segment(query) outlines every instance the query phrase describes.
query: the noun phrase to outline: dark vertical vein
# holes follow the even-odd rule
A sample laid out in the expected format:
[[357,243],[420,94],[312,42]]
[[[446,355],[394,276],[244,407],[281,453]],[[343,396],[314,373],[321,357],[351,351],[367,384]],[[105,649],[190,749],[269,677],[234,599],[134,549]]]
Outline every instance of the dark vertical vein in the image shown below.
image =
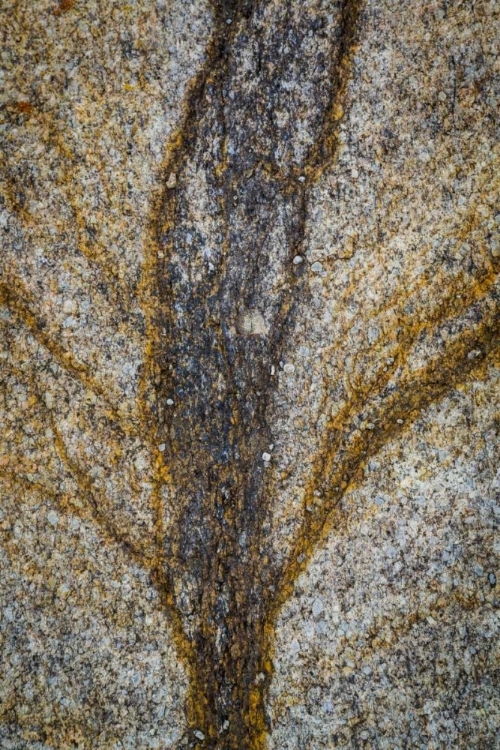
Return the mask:
[[263,590],[271,561],[260,560],[259,550],[267,503],[264,493],[262,456],[273,439],[266,418],[272,382],[271,369],[276,366],[302,290],[303,265],[293,264],[293,257],[302,252],[307,210],[307,187],[325,161],[333,157],[338,120],[329,121],[345,91],[345,75],[361,6],[359,2],[332,3],[329,11],[304,9],[297,4],[233,3],[215,4],[217,28],[207,65],[194,86],[177,148],[173,151],[167,169],[173,188],[166,188],[157,223],[157,242],[163,259],[158,269],[159,308],[158,325],[165,328],[164,345],[157,355],[160,374],[161,428],[167,448],[165,459],[172,477],[178,516],[165,539],[165,557],[169,562],[175,601],[196,659],[197,685],[204,706],[202,718],[207,747],[262,747],[265,725],[260,678],[265,595]]

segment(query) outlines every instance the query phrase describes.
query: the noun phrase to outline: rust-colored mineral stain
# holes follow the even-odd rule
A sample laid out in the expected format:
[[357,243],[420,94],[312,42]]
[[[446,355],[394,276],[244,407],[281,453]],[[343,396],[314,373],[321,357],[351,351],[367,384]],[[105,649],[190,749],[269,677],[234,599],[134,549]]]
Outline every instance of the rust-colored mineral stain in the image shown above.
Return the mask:
[[33,113],[34,109],[33,105],[27,100],[22,100],[17,102],[13,105],[17,111],[22,114],[30,115]]
[[75,4],[74,0],[59,0],[58,7],[54,11],[54,15],[59,16],[73,9]]

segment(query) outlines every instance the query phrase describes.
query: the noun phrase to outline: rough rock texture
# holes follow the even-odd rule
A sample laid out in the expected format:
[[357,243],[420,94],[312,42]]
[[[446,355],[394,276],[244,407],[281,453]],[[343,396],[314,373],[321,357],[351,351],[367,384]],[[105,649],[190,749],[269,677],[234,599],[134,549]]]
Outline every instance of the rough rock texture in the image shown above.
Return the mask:
[[500,670],[498,646],[499,378],[498,344],[500,16],[497,2],[414,3],[391,0],[258,0],[2,1],[0,342],[1,424],[0,748],[36,750],[146,748],[448,748],[500,748]]
[[385,446],[365,467],[363,483],[346,493],[324,546],[315,553],[306,572],[298,579],[293,594],[280,612],[274,649],[275,673],[269,700],[273,729],[269,748],[395,747],[464,748],[498,747],[500,701],[499,682],[499,601],[496,583],[500,550],[498,531],[499,461],[498,419],[500,403],[500,370],[491,367],[481,382],[470,382],[451,392],[442,402],[429,408],[400,438]]

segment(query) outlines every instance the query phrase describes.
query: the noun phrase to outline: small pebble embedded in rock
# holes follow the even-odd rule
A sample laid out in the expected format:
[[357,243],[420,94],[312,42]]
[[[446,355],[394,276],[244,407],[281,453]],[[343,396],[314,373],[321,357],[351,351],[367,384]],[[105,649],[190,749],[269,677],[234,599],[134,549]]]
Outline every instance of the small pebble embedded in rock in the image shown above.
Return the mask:
[[172,189],[176,187],[177,183],[177,177],[175,173],[171,173],[168,178],[166,184],[166,185],[168,189]]

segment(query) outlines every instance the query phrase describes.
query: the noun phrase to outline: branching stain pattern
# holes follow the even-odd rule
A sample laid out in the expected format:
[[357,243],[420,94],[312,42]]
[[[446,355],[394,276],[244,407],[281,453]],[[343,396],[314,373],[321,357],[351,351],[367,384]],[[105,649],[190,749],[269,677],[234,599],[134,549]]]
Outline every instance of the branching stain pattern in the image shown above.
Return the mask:
[[[329,425],[306,489],[306,500],[315,510],[305,515],[288,560],[277,560],[263,533],[271,506],[261,458],[272,437],[267,418],[271,400],[270,373],[277,368],[298,308],[307,304],[303,257],[309,190],[335,158],[338,132],[356,40],[362,28],[362,0],[343,0],[304,10],[301,4],[214,0],[215,29],[203,68],[191,85],[181,126],[171,142],[164,167],[164,192],[154,209],[151,230],[151,255],[145,265],[140,295],[148,322],[146,356],[138,415],[124,415],[91,374],[60,345],[33,312],[34,304],[18,279],[4,278],[0,290],[3,301],[68,375],[97,395],[119,434],[143,443],[155,458],[152,497],[154,531],[152,540],[128,539],[103,512],[106,505],[86,468],[69,455],[57,424],[52,425],[58,455],[88,503],[77,511],[93,520],[108,540],[122,546],[133,560],[147,568],[173,623],[179,652],[186,663],[191,682],[189,730],[182,746],[231,749],[265,747],[266,726],[265,701],[272,673],[273,628],[277,613],[325,532],[343,493],[364,463],[416,413],[444,393],[494,350],[498,341],[498,291],[495,273],[480,278],[459,301],[444,298],[438,316],[422,329],[409,323],[398,343],[398,355],[373,388],[360,392]],[[412,350],[424,335],[429,341],[427,362],[416,371],[411,364]],[[164,523],[164,486],[168,486],[170,522]],[[360,414],[375,427],[369,433],[358,428]]]
[[[159,314],[167,333],[159,357],[161,404],[169,404],[160,416],[180,517],[164,540],[173,575],[174,597],[186,615],[186,630],[195,645],[197,682],[206,702],[204,721],[216,744],[228,729],[224,747],[240,747],[261,742],[265,731],[263,697],[267,679],[260,647],[267,603],[265,590],[274,576],[272,561],[263,566],[260,554],[265,507],[261,456],[272,438],[266,421],[270,371],[278,366],[283,341],[302,291],[302,264],[292,264],[302,249],[305,226],[307,189],[331,156],[335,135],[329,123],[345,88],[345,72],[353,43],[359,4],[334,5],[329,14],[303,12],[293,4],[262,6],[234,3],[231,8],[215,6],[219,31],[208,67],[197,85],[178,148],[173,152],[168,171],[175,176],[176,188],[167,189],[156,229],[162,262],[158,267]],[[308,89],[307,99],[301,102],[304,87]]]

